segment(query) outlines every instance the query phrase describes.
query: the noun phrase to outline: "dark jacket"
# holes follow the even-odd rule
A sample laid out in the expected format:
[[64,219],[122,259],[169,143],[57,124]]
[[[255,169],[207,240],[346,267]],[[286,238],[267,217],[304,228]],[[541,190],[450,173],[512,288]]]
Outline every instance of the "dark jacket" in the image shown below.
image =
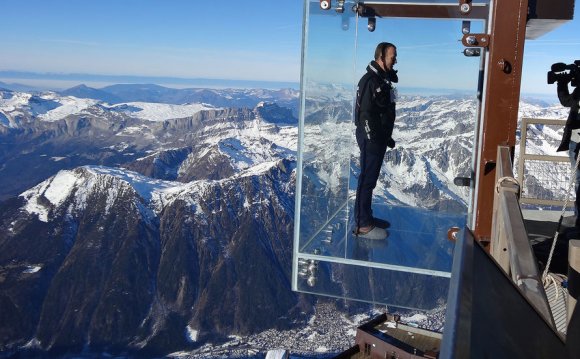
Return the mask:
[[557,85],[557,93],[561,104],[566,107],[570,107],[569,115],[565,126],[561,143],[557,150],[558,151],[564,151],[569,149],[569,146],[572,130],[580,128],[579,107],[580,109],[580,88],[575,89],[570,95],[567,82],[559,81]]
[[391,93],[393,89],[392,81],[394,80],[387,72],[383,71],[374,60],[367,67],[367,73],[360,80],[358,84],[355,111],[355,125],[364,129],[368,139],[374,143],[382,145],[387,144],[390,139],[392,142],[392,134],[395,120],[396,104],[391,98]]

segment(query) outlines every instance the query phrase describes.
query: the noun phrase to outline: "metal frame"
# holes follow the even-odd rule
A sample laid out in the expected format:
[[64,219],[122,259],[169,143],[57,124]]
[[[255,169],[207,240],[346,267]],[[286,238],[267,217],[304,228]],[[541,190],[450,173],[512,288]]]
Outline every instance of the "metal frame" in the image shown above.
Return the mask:
[[459,239],[455,248],[453,266],[445,320],[445,326],[439,358],[567,358],[565,343],[561,336],[513,282],[498,266],[481,245],[477,243],[471,232],[467,230]]
[[470,13],[463,13],[458,4],[446,4],[394,3],[387,3],[368,1],[364,1],[359,4],[357,11],[361,17],[385,17],[394,18],[398,17],[403,18],[417,18],[446,19],[487,20],[489,12],[488,4],[472,4]]
[[489,51],[483,97],[482,113],[480,137],[478,141],[478,154],[475,187],[476,198],[474,203],[475,219],[474,232],[477,239],[486,242],[490,240],[492,223],[493,203],[489,200],[492,196],[495,185],[495,169],[498,145],[515,146],[515,141],[520,93],[523,56],[528,8],[528,0],[515,0],[505,1],[497,0],[493,2],[491,18],[488,32],[491,38],[489,46]]
[[490,251],[493,257],[507,274],[511,274],[512,279],[529,301],[534,305],[536,309],[552,327],[556,327],[538,269],[535,257],[528,238],[518,200],[520,187],[513,175],[510,148],[506,146],[499,146],[497,155],[496,186],[494,197],[493,222]]

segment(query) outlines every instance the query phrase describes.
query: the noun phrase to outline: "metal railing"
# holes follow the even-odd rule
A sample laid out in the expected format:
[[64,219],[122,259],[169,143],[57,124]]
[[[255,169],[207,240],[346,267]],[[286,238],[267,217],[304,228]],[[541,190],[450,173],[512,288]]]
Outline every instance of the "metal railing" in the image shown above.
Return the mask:
[[490,252],[504,271],[510,275],[513,281],[520,289],[526,298],[534,305],[536,309],[554,329],[555,324],[534,256],[525,227],[518,199],[521,187],[513,175],[510,149],[506,146],[499,146],[496,165],[496,187],[494,193],[494,202]]
[[[559,143],[560,138],[539,138],[537,136],[529,136],[528,130],[530,125],[537,125],[554,127],[554,134],[559,130],[564,129],[566,120],[548,119],[522,118],[521,123],[521,135],[519,153],[517,177],[520,181],[522,187],[521,190],[520,203],[544,206],[563,206],[565,201],[558,198],[565,195],[567,184],[569,180],[569,170],[570,166],[567,152],[563,152],[563,156],[548,155],[537,153],[528,153],[528,140],[532,142],[536,141],[543,144],[552,141],[556,147]],[[536,131],[536,135],[542,134],[545,132]],[[572,206],[573,202],[569,204]]]

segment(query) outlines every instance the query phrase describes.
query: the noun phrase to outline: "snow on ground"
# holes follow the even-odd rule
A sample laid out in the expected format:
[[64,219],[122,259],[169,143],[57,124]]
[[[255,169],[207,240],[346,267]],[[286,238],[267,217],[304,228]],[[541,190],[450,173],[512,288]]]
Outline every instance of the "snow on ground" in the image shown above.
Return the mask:
[[55,99],[60,103],[60,106],[38,115],[38,118],[44,121],[57,121],[62,119],[68,116],[73,114],[77,114],[98,103],[98,100],[88,99],[82,99],[70,96],[65,97],[60,97]]
[[[5,94],[0,97],[0,112],[6,117],[5,122],[9,122],[7,118],[22,113],[29,113],[41,120],[51,122],[60,120],[70,115],[83,113],[86,110],[98,104],[108,105],[99,100],[79,98],[71,96],[61,96],[55,93],[51,92],[44,93],[38,97],[27,93],[13,92],[15,93]],[[114,105],[110,108],[119,112],[125,113],[129,116],[149,121],[161,121],[169,119],[189,117],[203,110],[214,109],[219,109],[207,104],[184,104],[182,105],[140,102],[133,102]]]
[[204,110],[216,109],[216,108],[206,104],[186,104],[182,105],[142,102],[132,102],[113,106],[113,109],[117,108],[121,111],[132,117],[150,121],[161,121],[169,119],[182,118],[188,117]]
[[21,273],[30,274],[36,273],[42,269],[42,267],[40,266],[27,266],[27,268]]
[[315,313],[305,325],[294,329],[281,331],[273,329],[269,329],[263,332],[244,337],[236,336],[231,336],[229,341],[220,344],[208,343],[190,352],[183,351],[169,354],[169,358],[234,358],[253,357],[260,353],[264,356],[270,351],[281,350],[288,351],[290,355],[300,355],[311,356],[315,354],[322,354],[339,353],[351,347],[354,343],[356,327],[359,320],[365,322],[371,318],[367,315],[361,315],[356,318],[348,318],[331,303],[318,303],[315,308]]
[[2,96],[0,96],[0,110],[4,112],[11,112],[15,111],[28,103],[32,95],[26,93],[15,92],[7,94],[6,93]]
[[427,320],[427,315],[418,313],[408,317],[401,317],[401,319],[403,322],[410,323],[418,323]]
[[199,332],[188,325],[186,328],[186,337],[189,342],[196,342],[198,339]]
[[28,213],[36,214],[41,221],[48,222],[49,209],[41,203],[40,196],[46,199],[54,206],[58,206],[69,196],[71,192],[76,186],[77,182],[83,181],[71,171],[61,171],[53,177],[24,192],[20,196],[25,198],[27,201],[25,208]]

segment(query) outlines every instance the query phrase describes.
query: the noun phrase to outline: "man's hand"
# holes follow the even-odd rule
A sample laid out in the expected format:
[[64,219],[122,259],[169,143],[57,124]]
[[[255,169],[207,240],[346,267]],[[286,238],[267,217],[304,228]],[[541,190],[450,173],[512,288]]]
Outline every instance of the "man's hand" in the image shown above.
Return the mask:
[[562,76],[561,78],[557,80],[557,83],[560,85],[566,85],[571,82],[571,76]]
[[389,138],[386,143],[388,147],[392,149],[394,148],[396,143],[395,142],[392,138]]

